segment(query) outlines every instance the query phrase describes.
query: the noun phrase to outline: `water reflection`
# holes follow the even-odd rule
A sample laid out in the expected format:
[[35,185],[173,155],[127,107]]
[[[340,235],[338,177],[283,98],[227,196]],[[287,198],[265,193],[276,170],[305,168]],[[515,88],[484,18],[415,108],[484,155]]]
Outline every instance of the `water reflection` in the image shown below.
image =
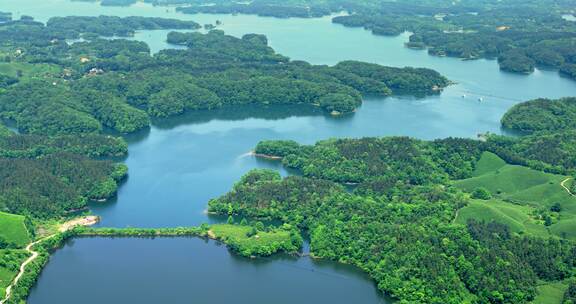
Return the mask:
[[292,117],[300,117],[324,115],[329,116],[323,112],[320,108],[309,105],[275,105],[271,106],[253,105],[238,105],[234,106],[228,106],[213,110],[207,110],[191,111],[178,116],[168,117],[170,118],[154,119],[152,125],[160,130],[167,130],[184,125],[208,123],[213,120],[234,121],[241,121],[247,119],[280,120]]

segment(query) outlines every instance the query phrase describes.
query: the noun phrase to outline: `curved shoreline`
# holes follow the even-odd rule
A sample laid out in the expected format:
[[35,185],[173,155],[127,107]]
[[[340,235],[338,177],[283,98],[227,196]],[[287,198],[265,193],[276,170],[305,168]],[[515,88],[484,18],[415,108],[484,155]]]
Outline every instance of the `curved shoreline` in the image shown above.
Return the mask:
[[[20,265],[18,274],[15,276],[10,285],[8,285],[5,291],[5,298],[0,300],[0,304],[6,303],[10,298],[12,294],[12,290],[15,288],[22,277],[25,273],[27,265],[33,262],[38,257],[40,253],[37,251],[33,250],[33,247],[41,243],[58,235],[60,233],[55,233],[30,243],[23,249],[32,255],[28,258]],[[81,218],[75,219],[61,224],[58,230],[61,233],[65,232],[78,226],[90,226],[96,224],[100,219],[96,216],[87,216]]]

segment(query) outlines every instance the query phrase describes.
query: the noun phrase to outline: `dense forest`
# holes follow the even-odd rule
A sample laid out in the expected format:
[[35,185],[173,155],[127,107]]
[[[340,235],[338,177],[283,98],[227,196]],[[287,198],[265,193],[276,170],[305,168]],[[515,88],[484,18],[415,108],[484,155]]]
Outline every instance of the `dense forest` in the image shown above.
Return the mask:
[[220,213],[272,218],[287,222],[307,231],[311,239],[311,255],[360,266],[375,279],[380,289],[408,303],[526,303],[535,297],[537,280],[557,280],[569,277],[576,257],[573,244],[555,239],[542,239],[512,234],[506,226],[494,223],[470,222],[467,227],[451,223],[456,211],[467,203],[466,195],[442,184],[412,185],[399,181],[379,180],[379,188],[358,187],[354,193],[347,192],[342,186],[328,181],[303,177],[290,177],[283,179],[275,171],[257,170],[249,173],[238,182],[230,193],[209,203],[209,210]]
[[393,180],[418,184],[441,182],[451,179],[461,179],[470,177],[482,152],[488,151],[496,154],[510,164],[526,166],[536,169],[561,174],[572,174],[576,169],[576,159],[573,148],[576,143],[576,130],[557,133],[538,133],[521,137],[511,137],[496,135],[488,135],[485,141],[455,138],[450,138],[431,141],[423,141],[406,137],[347,139],[336,139],[321,141],[312,146],[301,145],[292,141],[261,141],[254,150],[258,154],[281,157],[285,166],[298,170],[305,176],[326,179],[342,183],[361,184],[375,178],[379,179],[386,176]]
[[177,115],[190,110],[211,109],[234,104],[303,104],[316,105],[333,114],[353,112],[361,103],[361,94],[407,94],[419,96],[436,93],[451,83],[446,78],[429,69],[407,68],[394,68],[353,61],[343,62],[333,67],[311,65],[305,62],[293,61],[276,53],[268,46],[266,37],[252,34],[239,38],[228,36],[220,31],[212,31],[207,34],[171,32],[167,42],[189,46],[186,50],[165,50],[151,57],[147,45],[137,41],[96,39],[71,44],[59,42],[59,38],[77,37],[80,32],[85,39],[103,31],[100,26],[117,34],[146,26],[171,26],[175,22],[158,19],[112,18],[114,26],[109,26],[107,18],[66,17],[51,19],[46,26],[20,21],[5,25],[0,34],[6,39],[8,52],[14,52],[4,60],[40,64],[50,64],[60,69],[60,74],[49,77],[28,79],[7,78],[4,82],[5,94],[0,95],[0,116],[15,121],[19,129],[27,133],[48,135],[63,134],[96,133],[107,127],[123,133],[133,132],[150,126],[150,117],[164,117]]
[[64,216],[68,211],[85,208],[89,199],[98,200],[108,198],[115,194],[119,183],[127,173],[127,168],[123,165],[119,165],[109,161],[94,160],[81,156],[62,152],[48,155],[35,159],[7,158],[0,158],[0,209],[4,211],[44,219]]
[[[519,231],[497,217],[476,220],[484,211],[477,211],[463,226],[458,215],[471,204],[492,204],[513,202],[512,208],[528,208],[527,219],[544,230],[552,224],[563,225],[573,216],[571,196],[559,196],[564,190],[547,178],[565,180],[562,176],[548,175],[541,185],[535,188],[521,183],[536,183],[541,170],[573,176],[576,166],[573,148],[576,138],[573,126],[554,128],[540,122],[548,122],[550,113],[557,108],[569,107],[569,98],[558,101],[532,101],[521,104],[516,108],[535,107],[518,115],[519,119],[529,122],[535,121],[532,134],[518,137],[509,137],[489,134],[478,140],[452,138],[430,141],[399,137],[324,140],[312,145],[301,145],[293,141],[262,141],[255,148],[256,155],[279,157],[284,166],[297,170],[301,175],[282,178],[277,172],[265,169],[250,171],[226,194],[209,202],[209,210],[217,213],[284,221],[298,227],[311,237],[311,255],[356,265],[371,275],[378,284],[379,289],[407,303],[525,303],[533,301],[540,292],[539,286],[548,282],[570,282],[576,261],[576,247],[565,232],[553,228],[561,237],[537,234],[531,230]],[[467,188],[453,182],[462,180],[481,185],[481,179],[496,182],[496,190],[477,187]],[[518,195],[505,198],[508,191],[527,186],[529,196]],[[566,301],[574,299],[574,284],[565,283],[567,287],[564,297]],[[529,202],[545,194],[547,207]],[[498,160],[484,160],[486,153],[493,153]],[[505,117],[512,117],[516,111],[514,107]]]
[[576,98],[564,98],[556,100],[540,99],[530,101],[518,104],[513,107],[506,113],[502,119],[502,125],[506,128],[518,131],[530,133],[541,131],[552,131],[556,132],[563,131],[567,131],[576,129]]
[[25,215],[31,218],[42,219],[56,218],[64,216],[70,211],[85,208],[88,200],[97,200],[109,198],[115,194],[118,186],[127,173],[127,166],[106,160],[97,160],[93,158],[124,156],[127,152],[127,145],[122,139],[109,136],[95,134],[81,135],[61,135],[50,137],[37,135],[17,134],[0,125],[0,211]]
[[215,30],[205,34],[171,32],[167,38],[169,43],[187,46],[185,50],[164,50],[153,56],[145,43],[120,39],[104,39],[100,37],[130,36],[139,29],[199,29],[198,23],[171,19],[138,17],[54,17],[45,25],[27,17],[12,21],[10,14],[5,14],[5,23],[0,23],[0,52],[3,64],[15,67],[16,73],[0,75],[0,118],[12,122],[21,134],[16,134],[4,127],[0,127],[0,190],[0,210],[44,219],[63,216],[70,211],[84,208],[89,200],[105,199],[115,194],[118,185],[127,172],[126,167],[105,159],[127,155],[127,144],[121,139],[103,134],[110,131],[129,133],[148,128],[153,118],[173,116],[194,110],[219,108],[227,105],[246,104],[268,105],[287,104],[303,104],[317,106],[334,115],[353,112],[362,103],[362,94],[408,94],[417,96],[436,94],[451,82],[433,70],[413,68],[394,68],[353,61],[343,62],[335,66],[316,66],[290,59],[277,53],[269,46],[266,36],[251,34],[236,38]]

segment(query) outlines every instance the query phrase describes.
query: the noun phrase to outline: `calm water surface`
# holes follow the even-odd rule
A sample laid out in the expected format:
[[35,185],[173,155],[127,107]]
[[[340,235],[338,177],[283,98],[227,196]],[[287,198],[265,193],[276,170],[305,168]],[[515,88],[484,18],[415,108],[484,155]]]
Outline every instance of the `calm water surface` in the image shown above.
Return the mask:
[[[499,120],[503,113],[516,102],[539,97],[576,96],[576,82],[560,77],[555,71],[540,71],[528,76],[499,72],[496,61],[486,60],[467,61],[429,56],[426,52],[403,48],[409,34],[393,37],[377,37],[361,29],[352,29],[332,24],[329,18],[309,19],[279,19],[238,15],[182,15],[172,9],[139,4],[132,7],[102,7],[97,4],[59,0],[0,0],[0,11],[12,11],[15,16],[30,15],[43,22],[52,16],[83,15],[154,16],[194,20],[202,24],[223,21],[222,30],[237,37],[252,32],[267,34],[271,45],[280,53],[295,59],[330,65],[343,60],[359,60],[393,66],[413,66],[434,68],[458,84],[447,88],[441,95],[422,99],[406,98],[367,99],[356,114],[336,119],[324,115],[315,109],[292,107],[259,108],[245,107],[193,113],[166,121],[157,121],[150,130],[129,136],[130,154],[125,161],[130,169],[129,179],[121,188],[117,199],[107,203],[92,204],[91,210],[102,217],[101,226],[128,227],[159,227],[195,225],[218,220],[208,218],[204,211],[208,200],[223,194],[246,172],[254,168],[275,168],[286,174],[278,163],[259,160],[245,155],[262,139],[290,139],[309,144],[325,138],[402,135],[430,139],[453,136],[472,137],[488,131],[500,134]],[[77,239],[55,254],[31,295],[30,303],[100,303],[104,302],[177,303],[229,303],[233,300],[239,303],[313,303],[380,303],[385,301],[365,276],[344,266],[332,263],[316,264],[307,259],[274,259],[263,261],[248,261],[234,257],[211,242],[207,244],[197,239],[96,239]],[[171,46],[165,42],[166,31],[142,31],[131,38],[146,41],[154,52]]]
[[138,239],[83,238],[73,240],[62,249],[55,253],[41,276],[38,286],[34,288],[29,299],[29,303],[77,303],[90,304],[113,303],[168,303],[172,304],[187,303],[273,303],[280,304],[303,303],[386,303],[379,296],[373,283],[356,269],[333,263],[313,262],[308,259],[298,259],[286,256],[278,256],[273,258],[252,260],[231,255],[225,248],[212,241],[182,238]]

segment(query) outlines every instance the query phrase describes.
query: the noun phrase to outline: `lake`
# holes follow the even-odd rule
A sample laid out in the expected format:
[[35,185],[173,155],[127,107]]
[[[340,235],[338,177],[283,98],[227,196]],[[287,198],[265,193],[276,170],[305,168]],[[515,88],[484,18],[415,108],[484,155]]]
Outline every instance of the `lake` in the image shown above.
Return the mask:
[[[293,59],[331,65],[343,60],[359,60],[400,67],[409,66],[433,68],[457,83],[439,95],[421,99],[400,97],[384,98],[367,98],[356,114],[337,118],[328,117],[314,108],[287,106],[266,108],[249,106],[191,113],[172,119],[155,122],[150,130],[127,136],[130,146],[125,162],[130,168],[129,178],[121,188],[117,198],[107,203],[91,203],[91,210],[102,218],[101,226],[128,227],[165,227],[199,225],[204,222],[218,222],[221,218],[210,218],[204,213],[208,200],[223,194],[244,174],[254,168],[273,168],[287,174],[277,162],[256,159],[246,155],[261,139],[291,139],[308,144],[331,137],[352,137],[400,135],[426,139],[442,138],[451,136],[475,138],[481,132],[503,133],[498,122],[505,111],[520,101],[541,97],[553,98],[576,95],[576,82],[560,77],[556,71],[539,70],[528,76],[500,72],[495,60],[462,61],[458,59],[429,56],[426,51],[406,49],[403,45],[408,39],[408,33],[395,37],[378,37],[362,29],[347,28],[331,23],[329,18],[305,19],[280,19],[240,15],[185,15],[174,12],[174,8],[155,7],[141,3],[131,7],[102,7],[95,3],[58,0],[0,0],[0,11],[11,11],[17,16],[30,15],[43,22],[52,16],[81,15],[153,16],[195,20],[201,24],[222,22],[221,30],[236,36],[254,32],[268,35],[271,47]],[[335,263],[314,263],[309,259],[275,258],[263,261],[241,259],[230,255],[225,249],[198,239],[95,239],[76,239],[55,253],[30,296],[30,303],[125,302],[156,303],[160,301],[168,303],[229,303],[232,298],[238,303],[319,303],[383,303],[388,301],[379,295],[373,283],[358,271]],[[130,38],[146,41],[154,52],[171,46],[165,42],[166,31],[143,31]]]
[[196,238],[122,239],[100,238],[81,238],[70,241],[65,247],[54,254],[29,298],[29,303],[79,303],[90,304],[113,303],[264,303],[286,304],[297,303],[386,303],[380,296],[369,278],[350,266],[332,263],[318,262],[286,256],[253,260],[232,255],[221,244]]

